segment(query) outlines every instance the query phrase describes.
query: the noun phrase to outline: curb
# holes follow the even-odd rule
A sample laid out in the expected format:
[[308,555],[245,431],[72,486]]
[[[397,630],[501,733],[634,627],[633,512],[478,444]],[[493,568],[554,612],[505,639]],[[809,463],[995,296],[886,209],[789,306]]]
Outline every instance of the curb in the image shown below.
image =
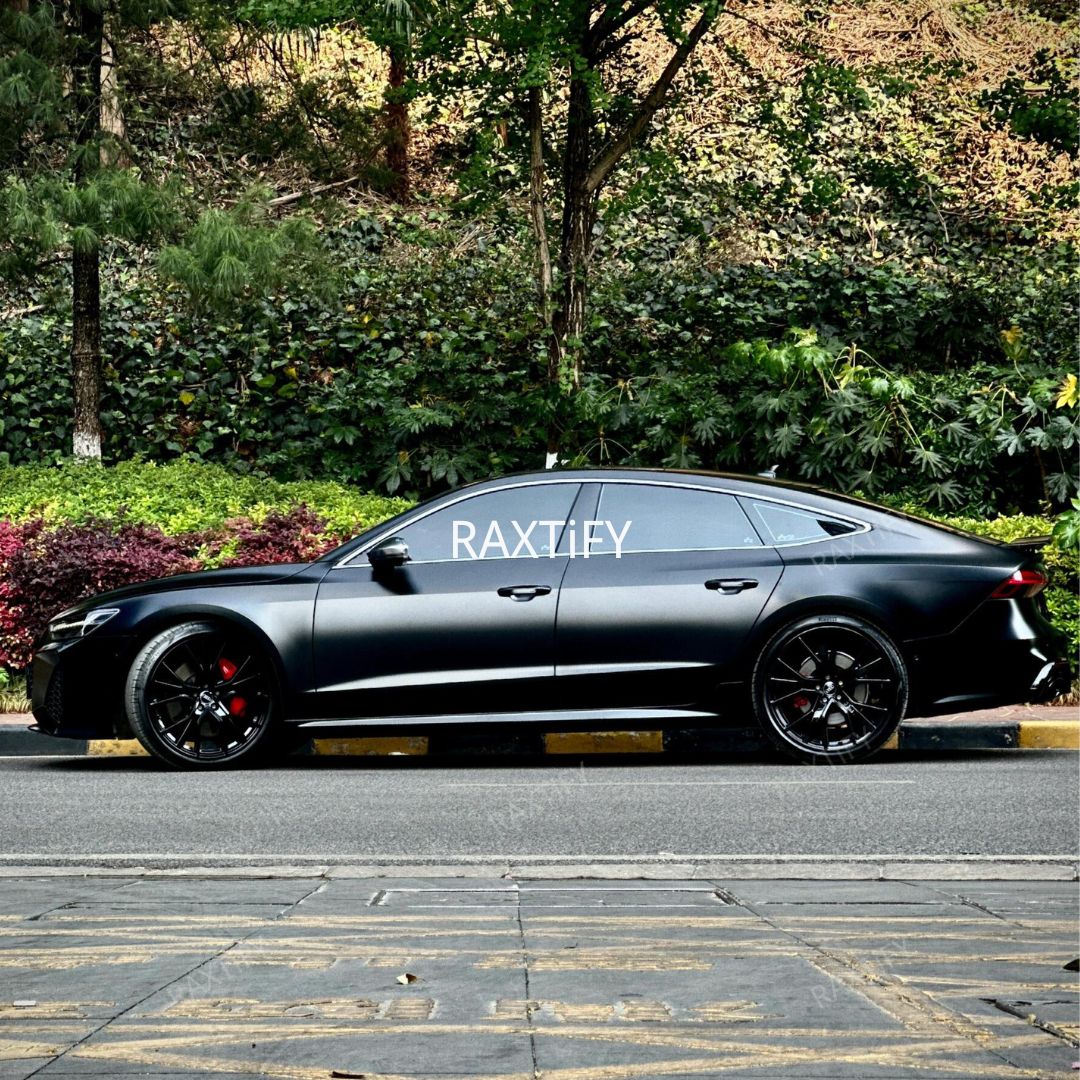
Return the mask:
[[[526,732],[493,738],[489,735],[437,733],[429,736],[316,738],[301,746],[294,754],[309,757],[348,757],[500,755],[553,756],[604,754],[743,754],[769,751],[768,743],[757,729],[728,728],[678,731],[564,732],[554,733]],[[956,751],[1018,749],[1080,749],[1080,720],[1027,720],[971,723],[914,719],[903,724],[882,750],[923,751]],[[135,739],[57,739],[12,726],[0,727],[0,756],[147,757],[147,751]]]
[[463,892],[515,889],[518,883],[587,880],[701,883],[730,880],[899,881],[1078,881],[1080,872],[1075,856],[1057,855],[944,856],[880,855],[791,856],[703,854],[659,856],[535,856],[491,855],[423,860],[414,856],[382,857],[347,856],[331,859],[306,856],[171,855],[142,853],[33,856],[25,854],[0,855],[0,879],[68,876],[138,878],[161,877],[239,879],[311,878],[334,879],[485,879],[479,887],[462,886]]

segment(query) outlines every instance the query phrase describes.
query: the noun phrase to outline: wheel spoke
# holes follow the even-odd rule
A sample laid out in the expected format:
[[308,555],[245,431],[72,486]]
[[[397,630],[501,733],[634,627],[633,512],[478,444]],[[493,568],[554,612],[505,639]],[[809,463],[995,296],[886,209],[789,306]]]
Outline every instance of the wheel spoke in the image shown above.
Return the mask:
[[824,667],[824,663],[818,656],[810,645],[806,642],[804,634],[799,634],[796,639],[807,651],[815,664],[817,671]]
[[[161,666],[171,677],[175,682],[176,687],[186,689],[191,687],[191,682],[183,678],[162,659]],[[160,676],[157,680],[161,683]]]
[[852,702],[852,708],[855,714],[862,722],[865,726],[864,731],[866,735],[873,734],[877,729],[878,725],[876,724],[862,712],[858,704]]
[[173,695],[151,701],[148,705],[155,707],[172,701],[183,700],[189,700],[194,696],[189,692],[182,692]]
[[[770,699],[770,704],[777,705],[786,700],[794,697],[800,694],[807,692],[806,688],[798,687],[796,689],[775,699]],[[811,690],[810,693],[815,692]]]

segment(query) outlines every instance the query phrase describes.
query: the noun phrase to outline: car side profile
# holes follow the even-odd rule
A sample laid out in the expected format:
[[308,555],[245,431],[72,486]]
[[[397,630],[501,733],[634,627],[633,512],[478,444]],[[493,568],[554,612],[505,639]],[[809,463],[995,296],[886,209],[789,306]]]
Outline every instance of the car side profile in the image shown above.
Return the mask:
[[1067,687],[1068,671],[1039,594],[1047,579],[1027,552],[806,485],[704,472],[602,469],[539,472],[484,481],[443,494],[361,534],[313,563],[199,572],[151,581],[91,598],[54,618],[36,650],[27,680],[38,730],[51,736],[136,736],[151,754],[174,767],[198,769],[239,765],[317,733],[426,731],[448,725],[539,726],[546,730],[707,727],[752,713],[773,745],[796,761],[857,762],[882,747],[906,715],[926,715],[1055,696]]

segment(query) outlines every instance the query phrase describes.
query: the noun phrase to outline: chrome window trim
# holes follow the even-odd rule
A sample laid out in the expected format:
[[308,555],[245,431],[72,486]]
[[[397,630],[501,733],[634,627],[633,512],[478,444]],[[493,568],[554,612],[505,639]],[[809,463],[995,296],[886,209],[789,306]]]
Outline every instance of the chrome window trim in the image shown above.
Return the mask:
[[[789,543],[768,543],[763,540],[760,547],[742,545],[731,547],[656,549],[623,553],[624,555],[687,552],[722,551],[750,551],[777,548],[787,549],[849,539],[870,532],[873,527],[868,523],[833,510],[822,511],[788,499],[702,484],[682,481],[623,478],[602,479],[562,478],[511,482],[479,492],[464,493],[459,497],[429,510],[393,529],[380,534],[367,544],[333,565],[332,569],[344,568],[379,543],[432,514],[472,498],[509,489],[556,484],[633,484],[641,486],[671,487],[730,495],[737,498],[769,502],[811,514],[817,513],[856,526],[856,530],[839,536],[829,536]],[[543,559],[569,557],[568,553],[557,552],[553,555],[539,556],[535,559],[479,560],[438,560],[418,561],[413,565],[430,565],[438,563],[458,563],[477,561],[539,562]],[[614,552],[593,552],[589,557],[594,558],[606,555],[614,556]],[[746,514],[755,533],[757,528]]]

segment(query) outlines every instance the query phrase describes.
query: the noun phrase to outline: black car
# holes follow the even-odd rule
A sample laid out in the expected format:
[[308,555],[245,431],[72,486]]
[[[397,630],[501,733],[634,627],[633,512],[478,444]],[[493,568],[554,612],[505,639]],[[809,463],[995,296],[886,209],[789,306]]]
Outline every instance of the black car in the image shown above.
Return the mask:
[[547,730],[637,726],[695,728],[753,713],[770,740],[790,757],[812,763],[864,759],[886,741],[906,714],[927,715],[1052,696],[1066,687],[1068,672],[1039,596],[1046,576],[1024,551],[809,486],[714,473],[608,469],[543,472],[485,481],[437,497],[356,537],[312,564],[209,571],[153,581],[94,597],[54,618],[29,672],[37,729],[55,736],[135,735],[152,754],[175,767],[205,768],[238,764],[327,729],[371,732],[452,725],[538,725]]

